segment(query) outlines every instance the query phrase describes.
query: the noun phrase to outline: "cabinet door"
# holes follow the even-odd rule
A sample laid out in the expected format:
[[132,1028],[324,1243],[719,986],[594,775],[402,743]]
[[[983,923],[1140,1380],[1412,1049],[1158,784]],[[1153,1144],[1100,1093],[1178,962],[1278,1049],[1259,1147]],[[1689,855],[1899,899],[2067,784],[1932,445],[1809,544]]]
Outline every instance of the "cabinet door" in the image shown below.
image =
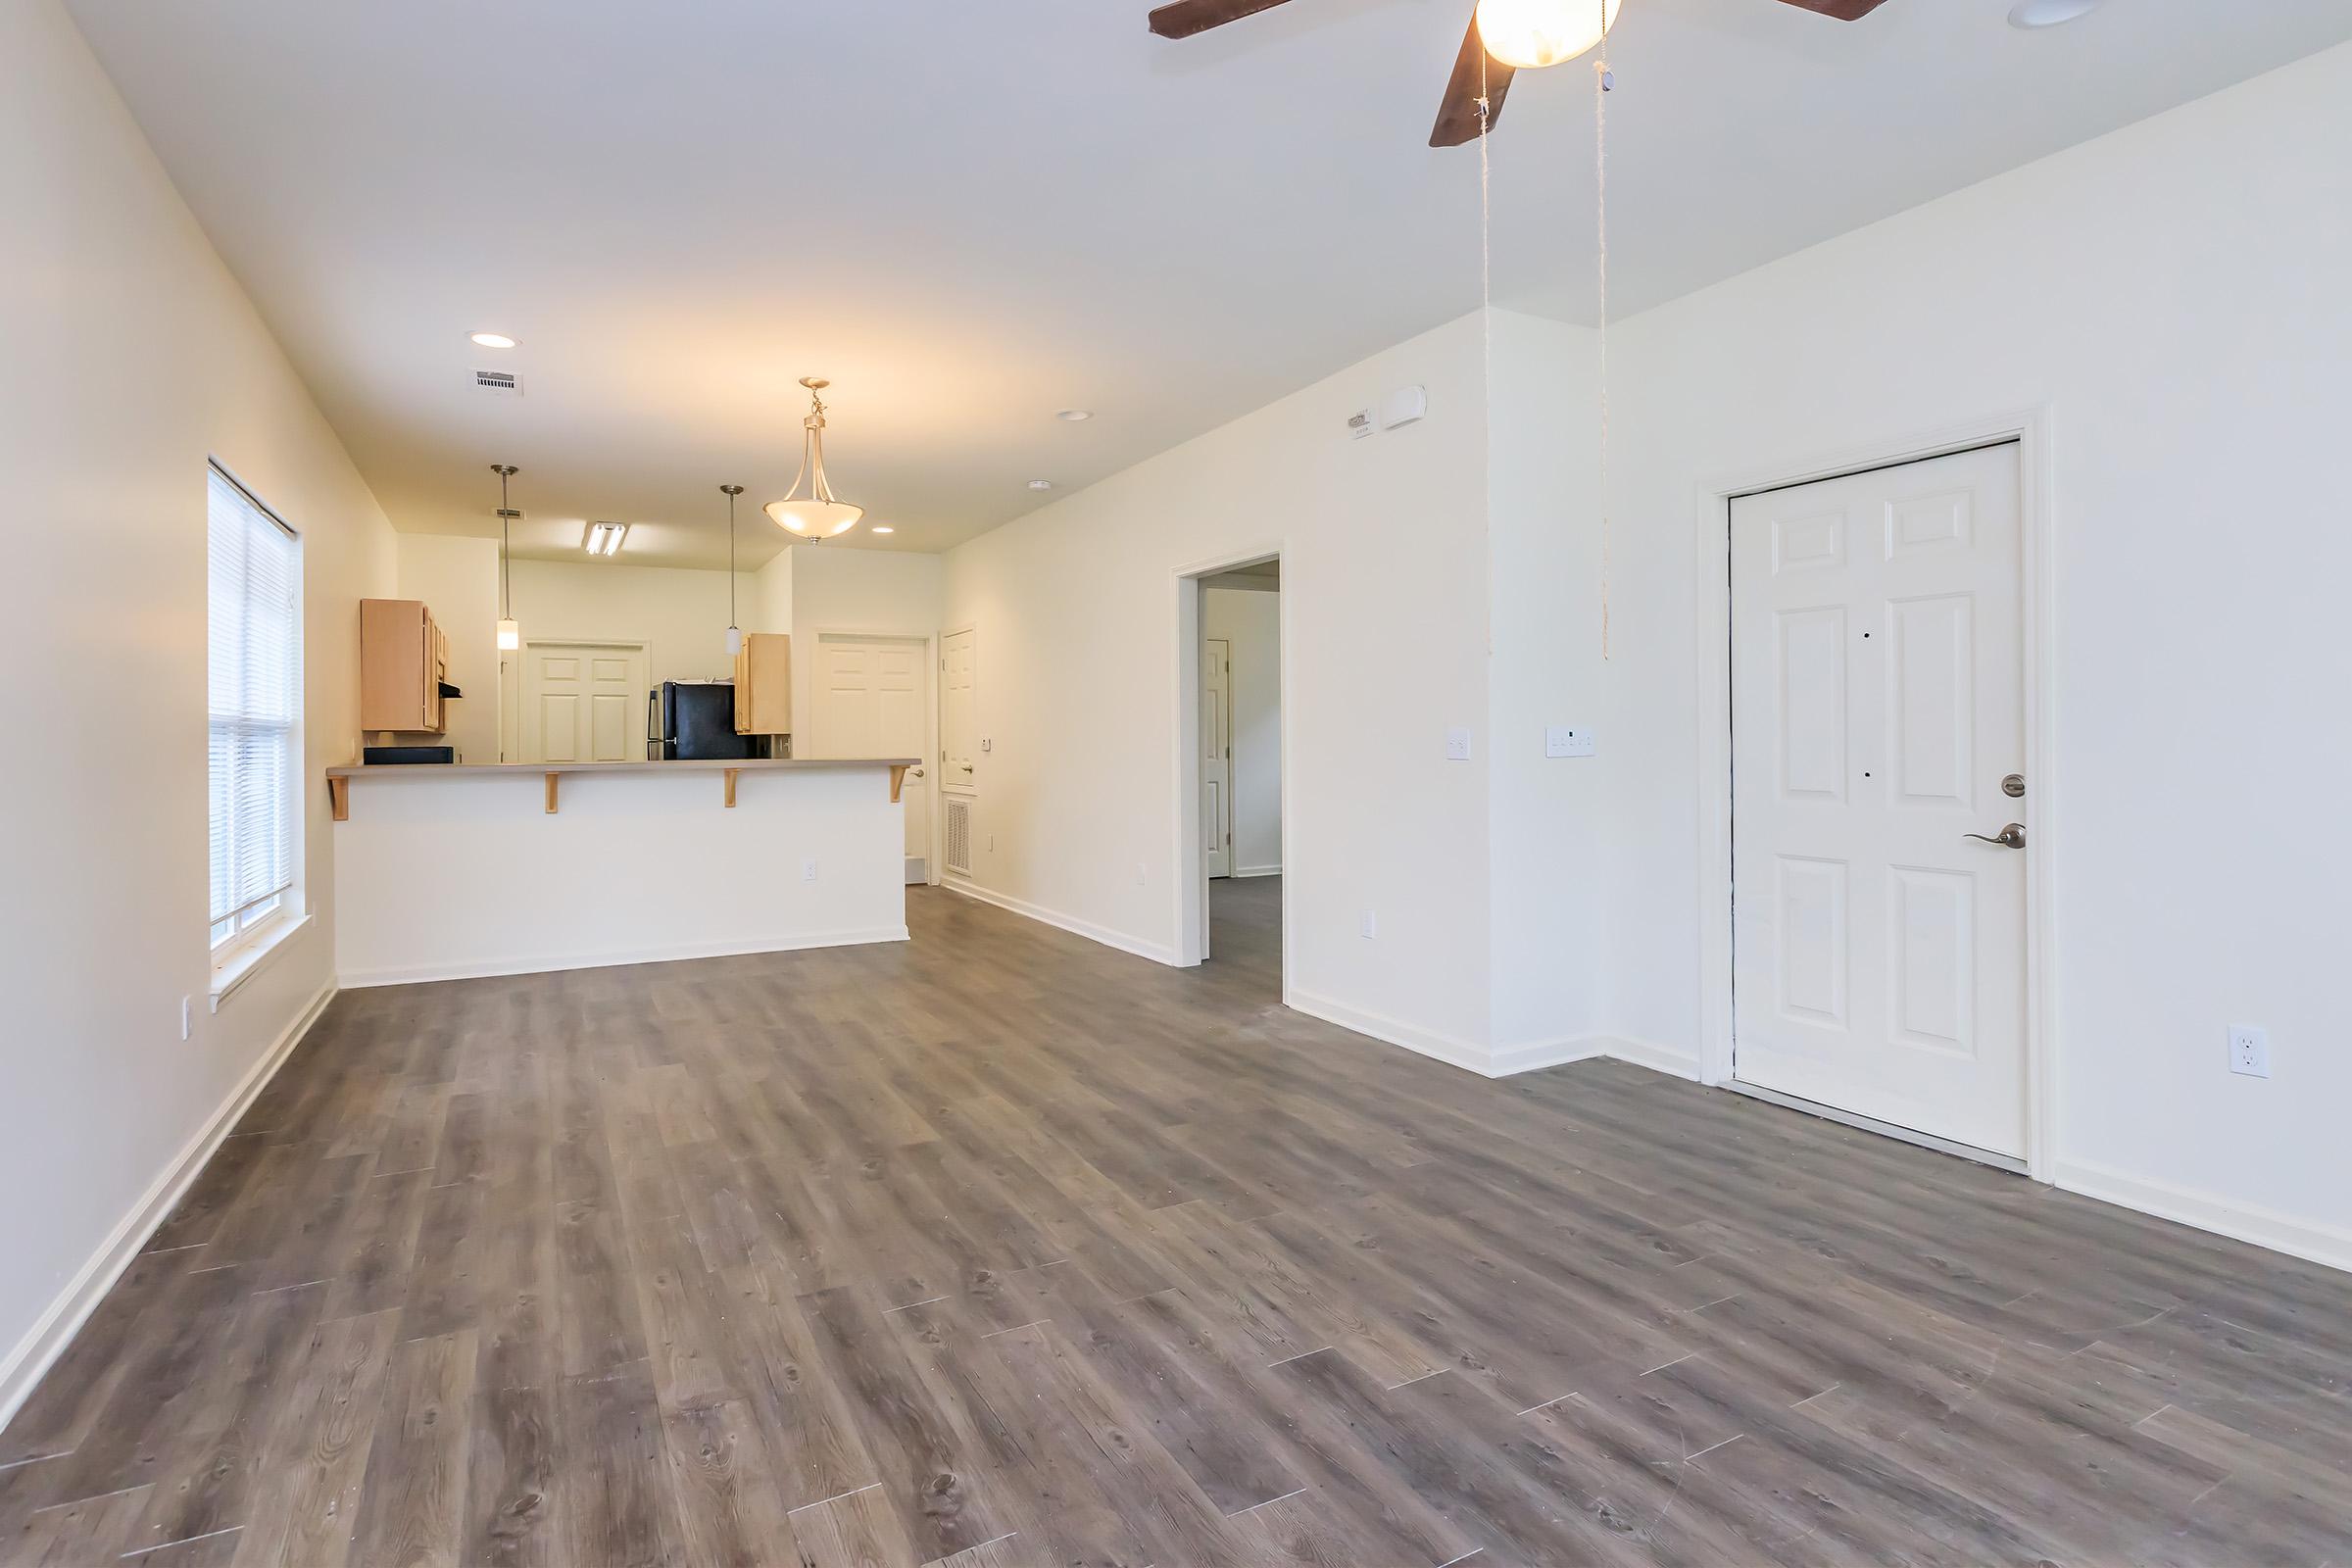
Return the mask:
[[739,734],[789,734],[792,727],[792,704],[789,636],[781,634],[748,634],[737,660],[736,723]]

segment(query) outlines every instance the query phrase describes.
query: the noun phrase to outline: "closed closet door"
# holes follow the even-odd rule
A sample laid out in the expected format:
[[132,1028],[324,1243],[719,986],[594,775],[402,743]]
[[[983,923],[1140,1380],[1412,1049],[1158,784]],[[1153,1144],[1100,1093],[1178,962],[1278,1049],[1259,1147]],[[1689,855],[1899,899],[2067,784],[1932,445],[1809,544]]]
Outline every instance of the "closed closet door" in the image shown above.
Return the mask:
[[2027,831],[2018,447],[2005,445],[1739,499],[1733,505],[1735,1076],[1744,1082],[2007,1157],[2025,1153],[2025,985]]

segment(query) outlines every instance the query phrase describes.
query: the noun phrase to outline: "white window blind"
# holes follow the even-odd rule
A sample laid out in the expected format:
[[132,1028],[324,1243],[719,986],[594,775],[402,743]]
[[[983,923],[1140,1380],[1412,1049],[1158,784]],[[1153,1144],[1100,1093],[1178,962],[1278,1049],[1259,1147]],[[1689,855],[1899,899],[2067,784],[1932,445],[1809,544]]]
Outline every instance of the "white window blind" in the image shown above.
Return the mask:
[[217,467],[209,470],[209,738],[212,945],[220,951],[280,910],[296,877],[294,830],[297,733],[301,695],[299,543],[293,534]]

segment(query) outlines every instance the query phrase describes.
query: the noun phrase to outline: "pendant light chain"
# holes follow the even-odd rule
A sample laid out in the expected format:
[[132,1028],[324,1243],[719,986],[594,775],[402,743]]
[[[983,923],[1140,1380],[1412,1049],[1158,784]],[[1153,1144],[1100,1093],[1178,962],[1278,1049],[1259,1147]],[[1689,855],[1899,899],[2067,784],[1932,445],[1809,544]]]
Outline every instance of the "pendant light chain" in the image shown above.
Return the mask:
[[1601,37],[1595,71],[1595,163],[1598,344],[1598,407],[1599,428],[1598,480],[1600,507],[1600,640],[1603,662],[1611,658],[1611,613],[1612,531],[1609,500],[1610,398],[1608,339],[1609,323],[1608,254],[1606,166],[1606,102],[1614,80],[1608,63],[1609,0],[1596,0],[1600,10]]

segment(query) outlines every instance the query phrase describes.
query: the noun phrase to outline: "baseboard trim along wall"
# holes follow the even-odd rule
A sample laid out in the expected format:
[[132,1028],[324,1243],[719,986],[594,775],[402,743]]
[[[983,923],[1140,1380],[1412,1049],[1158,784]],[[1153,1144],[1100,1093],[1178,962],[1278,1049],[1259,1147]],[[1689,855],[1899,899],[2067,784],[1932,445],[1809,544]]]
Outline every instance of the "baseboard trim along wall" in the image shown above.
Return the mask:
[[2066,1191],[2335,1268],[2352,1272],[2352,1233],[2224,1200],[2195,1191],[2133,1176],[2091,1162],[2060,1159],[2054,1172],[2055,1184]]
[[686,945],[547,956],[543,956],[496,959],[462,965],[435,965],[342,972],[337,978],[342,989],[355,989],[685,960],[909,940],[908,929],[904,924],[830,932],[794,934],[740,942]]
[[338,988],[330,980],[256,1062],[181,1152],[159,1173],[149,1189],[0,1365],[0,1429],[5,1427],[120,1277],[174,1208],[225,1138],[333,1000]]
[[1178,957],[1172,947],[1148,943],[1087,920],[1052,910],[958,878],[944,878],[940,886],[948,890],[1132,955],[1174,967]]
[[1280,864],[1239,867],[1233,873],[1234,878],[1248,878],[1282,875],[1282,868]]

